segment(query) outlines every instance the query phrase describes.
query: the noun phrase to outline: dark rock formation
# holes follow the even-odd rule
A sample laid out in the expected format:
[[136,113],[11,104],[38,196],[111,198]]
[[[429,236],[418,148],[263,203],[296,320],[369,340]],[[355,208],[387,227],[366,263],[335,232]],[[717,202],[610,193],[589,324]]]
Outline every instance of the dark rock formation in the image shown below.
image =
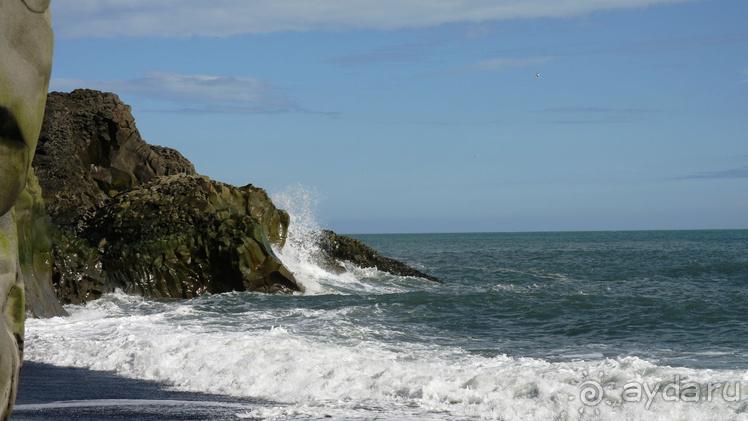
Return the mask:
[[54,223],[51,239],[53,256],[52,279],[58,299],[64,303],[83,303],[118,288],[147,297],[187,298],[210,292],[241,291],[290,292],[304,290],[273,253],[270,244],[283,246],[289,221],[288,214],[275,208],[264,190],[248,185],[239,189],[195,174],[194,166],[176,150],[147,144],[140,136],[129,108],[114,94],[88,90],[76,90],[70,93],[50,92],[34,163],[48,211]]
[[264,191],[250,185],[240,188],[213,181],[206,177],[181,174],[157,178],[120,194],[86,216],[81,233],[91,244],[96,244],[103,255],[102,262],[111,287],[121,288],[130,293],[157,298],[163,297],[184,298],[194,297],[206,292],[215,293],[231,291],[293,292],[304,290],[273,253],[269,243],[282,245],[285,240],[289,214],[275,208]]
[[141,137],[130,112],[130,107],[121,102],[116,94],[80,89],[69,93],[53,92],[49,94],[41,133],[33,162],[47,205],[47,211],[58,225],[72,225],[90,208],[134,186],[160,176],[182,173],[195,174],[194,166],[176,150],[147,144]]
[[92,247],[86,239],[78,237],[73,229],[69,227],[54,227],[52,240],[53,252],[53,268],[52,281],[57,299],[64,304],[81,304],[99,298],[103,293],[114,291],[103,268],[102,255],[96,247]]
[[[285,243],[290,215],[275,207],[265,191],[254,186],[234,187],[196,174],[193,165],[174,149],[148,145],[140,136],[129,108],[114,94],[88,90],[77,90],[70,93],[52,92],[49,98],[34,163],[49,217],[44,218],[37,199],[33,220],[39,234],[29,234],[35,245],[27,247],[39,269],[40,277],[51,277],[56,297],[63,303],[84,303],[119,288],[127,292],[153,298],[190,298],[201,294],[233,291],[292,292],[304,290],[273,252],[271,245],[282,247]],[[438,281],[399,262],[384,257],[357,240],[324,231],[320,245],[327,267],[342,269],[341,262],[348,261],[363,267],[374,267],[397,275],[421,277]],[[54,314],[53,306],[45,304],[50,294],[48,288],[28,295],[41,297],[29,305],[36,315],[42,317]],[[49,254],[53,256],[51,268],[40,263],[50,261]]]
[[[422,278],[441,283],[443,283],[443,281],[414,269],[396,260],[385,257],[366,245],[361,241],[350,237],[338,235],[332,231],[328,230],[323,230],[319,238],[319,247],[323,252],[323,264],[330,268],[331,264],[340,266],[343,261],[348,261],[360,267],[366,268],[374,267],[381,271],[387,272],[399,276],[409,276]],[[331,263],[329,259],[333,259]]]

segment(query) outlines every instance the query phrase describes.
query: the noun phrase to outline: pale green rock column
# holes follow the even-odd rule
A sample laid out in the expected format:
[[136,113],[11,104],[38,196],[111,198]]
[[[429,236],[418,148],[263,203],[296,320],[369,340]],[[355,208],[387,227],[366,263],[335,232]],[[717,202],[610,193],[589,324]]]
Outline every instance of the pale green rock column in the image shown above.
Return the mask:
[[24,294],[23,280],[19,275],[18,241],[13,207],[25,185],[41,127],[50,76],[53,50],[53,37],[49,9],[49,0],[0,0],[0,308],[2,312],[0,319],[0,419],[5,420],[9,419],[16,396],[23,346]]

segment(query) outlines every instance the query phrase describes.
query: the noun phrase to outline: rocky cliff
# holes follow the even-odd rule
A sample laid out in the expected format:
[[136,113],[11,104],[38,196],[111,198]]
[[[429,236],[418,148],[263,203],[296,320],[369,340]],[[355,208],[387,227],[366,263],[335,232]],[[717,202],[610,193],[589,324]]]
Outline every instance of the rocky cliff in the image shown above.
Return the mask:
[[[281,247],[285,244],[290,215],[276,208],[264,190],[253,186],[235,187],[196,174],[193,165],[176,150],[150,145],[141,138],[129,109],[115,94],[88,90],[77,90],[70,93],[53,92],[48,96],[46,113],[33,163],[40,188],[31,189],[28,209],[34,209],[25,225],[36,227],[26,237],[35,245],[26,247],[38,270],[28,276],[50,277],[58,301],[64,303],[84,303],[119,288],[127,292],[153,298],[190,298],[201,294],[244,290],[274,293],[296,292],[304,289],[273,252],[272,246]],[[422,277],[438,281],[399,262],[383,257],[357,240],[330,233],[324,232],[320,246],[327,264],[339,267],[343,260],[365,267],[375,267],[398,275]],[[59,314],[62,310],[49,303],[52,288],[39,287],[30,295],[29,308],[39,317]],[[48,216],[43,213],[40,197],[44,198]]]
[[130,188],[159,176],[178,174],[195,174],[194,166],[177,151],[169,148],[149,145],[140,136],[129,106],[121,102],[116,94],[80,89],[69,93],[53,92],[48,95],[42,128],[33,162],[48,212],[57,225],[74,225],[87,210]]
[[148,144],[141,138],[130,110],[115,94],[89,90],[76,90],[70,93],[49,93],[42,129],[33,163],[51,221],[52,281],[57,299],[63,303],[83,303],[118,288],[147,297],[187,298],[210,292],[241,291],[290,292],[304,290],[272,252],[271,244],[283,245],[289,220],[288,215],[274,206],[264,190],[252,186],[234,187],[197,175],[192,164],[175,150]]

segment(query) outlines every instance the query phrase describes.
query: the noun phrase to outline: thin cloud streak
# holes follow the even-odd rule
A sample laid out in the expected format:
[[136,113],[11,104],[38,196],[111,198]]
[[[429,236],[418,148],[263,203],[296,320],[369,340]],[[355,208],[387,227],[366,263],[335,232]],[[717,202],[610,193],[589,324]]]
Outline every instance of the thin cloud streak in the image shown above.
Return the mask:
[[135,94],[154,99],[171,103],[175,106],[162,112],[200,113],[263,114],[313,112],[302,107],[295,101],[287,97],[283,90],[258,78],[244,77],[205,75],[152,70],[147,72],[145,77],[126,80],[118,80],[52,79],[51,88],[57,90],[70,90],[80,88],[90,88],[121,93]]
[[674,178],[678,180],[703,179],[725,179],[748,178],[748,165],[738,168],[728,169],[724,170],[705,172],[697,173],[679,177]]
[[548,108],[539,111],[543,113],[566,114],[625,114],[629,115],[640,114],[651,114],[661,111],[656,109],[636,108],[615,108],[593,107],[563,107],[559,108]]
[[425,44],[415,44],[393,45],[378,48],[371,52],[366,53],[354,54],[337,57],[327,60],[327,62],[344,67],[370,66],[373,65],[397,63],[408,63],[417,62],[422,60],[421,52],[424,47],[428,47],[434,44],[423,43]]
[[551,108],[539,110],[539,113],[565,116],[569,116],[570,118],[552,121],[552,124],[572,125],[577,124],[621,123],[625,123],[638,122],[644,120],[649,116],[660,112],[662,110],[641,108],[616,108],[594,107],[561,107],[559,108]]
[[499,58],[478,62],[466,67],[465,70],[470,71],[505,71],[510,69],[528,67],[541,65],[557,59],[558,57],[548,56],[546,57],[514,58]]
[[209,2],[198,0],[55,0],[52,5],[56,35],[61,39],[91,37],[155,37],[225,36],[283,31],[307,31],[390,30],[436,26],[448,23],[476,23],[514,19],[559,18],[582,16],[599,11],[641,8],[661,4],[681,3],[693,0],[495,0],[488,2],[477,0],[457,0],[446,2],[438,0],[254,0],[250,2],[237,0],[214,0]]
[[556,56],[546,56],[544,57],[510,58],[506,57],[492,59],[478,62],[463,66],[456,67],[442,71],[422,74],[415,76],[418,78],[425,78],[449,76],[460,74],[479,72],[502,72],[517,68],[532,67],[536,67],[558,59]]

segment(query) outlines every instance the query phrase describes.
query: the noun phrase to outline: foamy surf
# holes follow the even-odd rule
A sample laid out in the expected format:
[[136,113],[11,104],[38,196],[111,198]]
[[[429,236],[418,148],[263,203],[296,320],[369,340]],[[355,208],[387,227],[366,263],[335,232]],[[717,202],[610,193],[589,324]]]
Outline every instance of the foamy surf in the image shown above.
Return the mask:
[[[160,382],[175,390],[245,398],[258,403],[230,409],[238,419],[299,420],[417,419],[578,420],[748,420],[748,372],[743,369],[746,354],[739,348],[690,343],[691,332],[707,333],[690,319],[679,319],[673,310],[642,319],[641,305],[652,311],[676,300],[668,283],[661,287],[637,273],[615,283],[599,281],[582,268],[601,247],[580,250],[581,260],[566,259],[540,267],[533,256],[523,267],[522,255],[540,255],[549,260],[558,254],[542,255],[549,240],[503,246],[501,253],[517,252],[498,265],[495,238],[470,237],[460,246],[458,237],[437,236],[428,243],[409,237],[397,237],[415,243],[433,255],[429,265],[453,276],[446,285],[348,266],[343,273],[330,273],[315,263],[316,234],[320,231],[313,214],[315,196],[302,188],[273,197],[277,205],[290,211],[291,221],[286,247],[275,252],[307,288],[307,293],[279,296],[245,292],[210,295],[182,301],[147,300],[117,292],[82,306],[65,306],[71,317],[27,321],[25,359],[34,362],[112,372],[127,378]],[[708,326],[718,330],[720,323],[730,335],[712,337],[711,343],[729,344],[729,336],[741,335],[740,312],[724,306]],[[621,277],[611,263],[619,251],[614,247],[596,265]],[[690,311],[702,311],[691,303],[705,294],[700,284],[691,284],[700,294],[688,302]],[[738,287],[727,281],[725,288],[733,298]],[[636,268],[621,266],[626,271],[640,270],[642,257],[638,256]],[[404,249],[417,259],[420,248]],[[635,303],[624,310],[609,305]],[[639,297],[646,286],[648,297]]]
[[[484,357],[456,348],[432,345],[387,326],[369,322],[356,324],[356,318],[370,320],[378,316],[377,304],[343,306],[329,310],[284,305],[274,310],[259,302],[277,299],[243,292],[182,302],[158,303],[116,293],[84,306],[68,306],[72,317],[29,321],[26,356],[30,361],[114,372],[125,377],[163,382],[175,390],[257,398],[278,403],[236,412],[241,417],[271,419],[328,417],[346,419],[383,417],[461,419],[466,417],[488,419],[748,419],[745,404],[734,397],[746,391],[747,373],[730,370],[701,370],[661,366],[633,357],[587,361],[548,362],[542,359],[504,356]],[[693,384],[700,386],[698,402],[685,390]],[[676,400],[673,388],[663,391],[671,382],[681,388]],[[641,397],[634,396],[636,383],[640,385]]]

